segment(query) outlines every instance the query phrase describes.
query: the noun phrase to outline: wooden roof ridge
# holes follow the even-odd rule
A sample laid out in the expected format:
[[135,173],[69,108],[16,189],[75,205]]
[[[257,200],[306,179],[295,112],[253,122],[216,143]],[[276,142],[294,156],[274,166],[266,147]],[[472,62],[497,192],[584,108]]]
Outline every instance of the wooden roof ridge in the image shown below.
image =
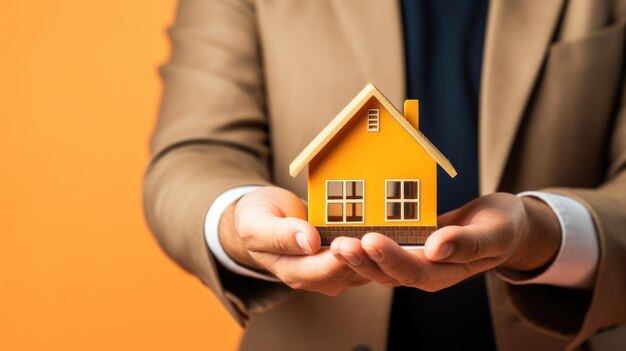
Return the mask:
[[416,130],[379,90],[373,84],[368,83],[328,124],[302,151],[290,164],[289,172],[292,177],[296,177],[308,164],[335,136],[356,114],[371,97],[375,96],[378,100],[393,117],[425,150],[448,174],[452,179],[458,174],[451,163],[420,131]]

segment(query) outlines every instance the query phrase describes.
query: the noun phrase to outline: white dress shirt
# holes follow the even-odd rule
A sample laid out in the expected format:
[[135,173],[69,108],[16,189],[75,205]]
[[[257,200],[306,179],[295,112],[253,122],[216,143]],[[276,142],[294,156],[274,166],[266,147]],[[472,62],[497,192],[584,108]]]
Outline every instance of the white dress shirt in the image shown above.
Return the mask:
[[[539,274],[533,276],[529,276],[517,271],[498,269],[497,273],[500,278],[512,284],[544,284],[572,288],[592,288],[599,257],[599,249],[598,240],[594,223],[588,210],[576,200],[565,196],[543,192],[523,192],[517,196],[532,196],[545,202],[555,213],[560,224],[562,236],[561,245],[557,255],[549,267]],[[261,186],[243,186],[230,189],[219,195],[209,209],[205,221],[205,235],[206,241],[215,258],[227,269],[235,273],[245,276],[268,281],[279,282],[277,278],[269,274],[258,272],[240,265],[228,256],[221,245],[218,234],[219,222],[223,213],[228,206],[241,197]]]

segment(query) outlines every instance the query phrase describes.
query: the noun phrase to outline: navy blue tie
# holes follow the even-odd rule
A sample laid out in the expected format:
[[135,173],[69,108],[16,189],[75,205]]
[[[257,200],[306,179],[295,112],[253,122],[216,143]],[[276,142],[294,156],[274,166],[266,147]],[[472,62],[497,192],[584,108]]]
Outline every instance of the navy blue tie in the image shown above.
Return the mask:
[[[478,102],[484,37],[488,0],[402,0],[402,8],[406,62],[407,98],[420,99],[420,129],[451,161],[460,175],[452,179],[440,168],[438,172],[438,210],[440,214],[461,206],[478,196]],[[409,345],[422,350],[457,350],[462,349],[495,350],[493,334],[486,291],[484,276],[480,275],[450,288],[434,293],[403,287],[395,289],[389,331],[388,350],[406,350]]]

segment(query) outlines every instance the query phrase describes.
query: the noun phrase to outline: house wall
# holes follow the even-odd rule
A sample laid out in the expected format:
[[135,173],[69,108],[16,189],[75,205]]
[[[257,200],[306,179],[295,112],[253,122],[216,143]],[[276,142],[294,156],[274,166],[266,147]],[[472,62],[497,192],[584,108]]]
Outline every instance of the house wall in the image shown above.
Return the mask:
[[[436,186],[437,164],[427,153],[384,108],[373,96],[357,114],[309,164],[309,192],[308,196],[309,222],[317,226],[337,226],[337,223],[327,224],[325,218],[326,180],[364,180],[365,191],[364,224],[342,224],[347,225],[382,226],[414,226],[418,225],[435,226],[437,214],[436,206]],[[385,179],[420,179],[420,209],[418,221],[385,221]],[[367,112],[368,108],[380,108],[380,132],[367,132]]]

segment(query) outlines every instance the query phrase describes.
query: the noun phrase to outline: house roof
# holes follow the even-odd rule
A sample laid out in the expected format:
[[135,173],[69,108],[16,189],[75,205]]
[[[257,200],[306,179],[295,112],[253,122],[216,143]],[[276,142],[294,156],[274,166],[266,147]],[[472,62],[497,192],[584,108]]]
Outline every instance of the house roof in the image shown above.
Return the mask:
[[372,96],[376,97],[379,101],[391,115],[414,139],[452,178],[458,174],[449,160],[419,131],[412,126],[406,119],[389,101],[375,86],[369,83],[351,102],[342,109],[339,113],[303,150],[290,164],[290,175],[295,178],[308,164],[327,144],[351,119],[368,100]]

